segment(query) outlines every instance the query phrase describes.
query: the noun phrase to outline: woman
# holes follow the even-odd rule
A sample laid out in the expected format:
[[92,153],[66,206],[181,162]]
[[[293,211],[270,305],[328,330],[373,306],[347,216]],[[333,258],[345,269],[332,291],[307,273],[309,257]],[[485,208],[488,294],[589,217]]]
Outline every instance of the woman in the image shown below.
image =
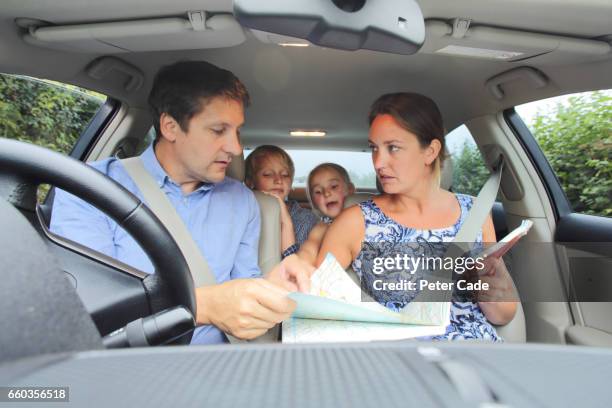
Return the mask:
[[[383,244],[422,243],[424,247],[430,247],[429,242],[451,242],[459,230],[473,203],[473,197],[451,193],[440,188],[440,171],[444,158],[444,129],[440,111],[431,99],[415,93],[396,93],[382,96],[372,105],[369,116],[369,140],[373,163],[378,179],[384,190],[383,194],[344,211],[331,225],[324,239],[317,258],[317,266],[321,263],[328,252],[332,253],[345,269],[350,264],[361,279],[371,280],[373,271],[363,268],[366,242],[370,248],[379,248],[379,255],[384,257]],[[496,341],[501,340],[491,324],[503,325],[511,320],[516,310],[516,301],[495,302],[486,300],[515,299],[513,283],[502,261],[487,261],[487,267],[480,279],[490,285],[489,291],[482,293],[478,302],[462,299],[455,293],[451,305],[451,322],[444,335],[435,337],[437,339],[486,339]],[[475,242],[476,246],[497,241],[492,220],[489,215]],[[388,301],[391,297],[386,293],[372,293],[375,299],[386,306],[398,310],[408,303]]]

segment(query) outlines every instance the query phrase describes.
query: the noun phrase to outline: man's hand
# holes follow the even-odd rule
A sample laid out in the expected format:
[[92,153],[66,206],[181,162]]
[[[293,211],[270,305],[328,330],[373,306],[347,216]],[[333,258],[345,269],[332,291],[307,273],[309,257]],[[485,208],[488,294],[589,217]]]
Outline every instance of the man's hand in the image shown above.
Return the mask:
[[294,254],[287,257],[278,265],[267,274],[266,279],[275,284],[284,288],[289,291],[298,291],[307,293],[310,288],[310,276],[314,273],[315,269],[312,265],[299,258],[297,255]]
[[198,325],[211,324],[217,327],[224,332],[242,339],[251,339],[261,336],[278,323],[288,318],[296,307],[296,303],[287,297],[288,291],[265,279],[235,279],[221,284],[196,288],[197,309],[198,311],[196,320]]

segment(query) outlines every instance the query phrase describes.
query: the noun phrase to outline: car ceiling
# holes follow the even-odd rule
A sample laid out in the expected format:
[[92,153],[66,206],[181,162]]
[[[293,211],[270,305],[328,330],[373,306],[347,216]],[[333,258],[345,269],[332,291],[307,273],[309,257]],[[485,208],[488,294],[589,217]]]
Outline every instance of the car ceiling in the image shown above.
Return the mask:
[[[612,88],[612,53],[592,55],[569,52],[545,55],[517,62],[476,59],[421,52],[409,56],[362,50],[352,52],[316,47],[298,49],[263,43],[246,28],[246,41],[238,46],[212,49],[121,53],[116,56],[137,67],[144,73],[144,85],[136,92],[126,92],[120,84],[94,80],[85,74],[84,68],[101,54],[58,51],[27,44],[21,39],[27,31],[18,27],[14,21],[19,18],[37,19],[56,25],[164,17],[185,16],[188,10],[203,10],[214,13],[232,13],[232,0],[146,0],[117,0],[95,1],[55,0],[51,2],[32,0],[5,0],[0,5],[0,71],[16,73],[68,82],[106,93],[133,107],[145,108],[147,94],[154,74],[160,66],[179,60],[202,59],[231,70],[247,85],[254,102],[248,111],[244,137],[250,144],[275,143],[287,146],[321,145],[321,141],[289,138],[289,129],[325,129],[328,133],[324,143],[331,148],[360,148],[366,144],[368,106],[378,96],[386,92],[409,91],[425,93],[439,104],[449,130],[471,118],[497,112],[520,103],[575,91]],[[474,25],[560,35],[582,39],[612,40],[612,3],[608,0],[419,0],[426,21],[450,21],[457,17],[470,18]],[[537,68],[549,78],[549,84],[541,90],[520,83],[513,83],[502,100],[496,99],[485,86],[487,79],[520,65]]]

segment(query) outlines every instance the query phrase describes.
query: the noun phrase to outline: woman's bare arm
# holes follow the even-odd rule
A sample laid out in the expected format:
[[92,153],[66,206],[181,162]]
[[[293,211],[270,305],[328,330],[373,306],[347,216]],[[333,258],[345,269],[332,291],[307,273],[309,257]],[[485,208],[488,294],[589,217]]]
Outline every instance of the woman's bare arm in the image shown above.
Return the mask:
[[324,237],[329,225],[321,222],[314,227],[309,234],[307,239],[301,246],[297,254],[301,259],[307,262],[312,265],[315,265],[318,253]]
[[359,206],[353,206],[343,211],[328,228],[318,253],[315,266],[319,266],[323,261],[327,253],[332,253],[344,269],[348,267],[358,254],[365,234],[365,228],[364,219]]

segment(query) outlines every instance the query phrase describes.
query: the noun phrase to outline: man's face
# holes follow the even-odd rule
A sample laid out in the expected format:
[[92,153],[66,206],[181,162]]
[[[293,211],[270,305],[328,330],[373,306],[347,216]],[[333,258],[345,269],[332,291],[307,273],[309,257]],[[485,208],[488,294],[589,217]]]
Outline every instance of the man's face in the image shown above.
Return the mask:
[[233,157],[243,153],[239,138],[240,129],[244,122],[244,109],[241,102],[221,97],[213,97],[203,108],[200,112],[190,119],[186,133],[179,126],[174,141],[173,157],[179,176],[183,180],[175,180],[180,183],[199,182],[217,183],[223,180],[226,174],[226,170]]

